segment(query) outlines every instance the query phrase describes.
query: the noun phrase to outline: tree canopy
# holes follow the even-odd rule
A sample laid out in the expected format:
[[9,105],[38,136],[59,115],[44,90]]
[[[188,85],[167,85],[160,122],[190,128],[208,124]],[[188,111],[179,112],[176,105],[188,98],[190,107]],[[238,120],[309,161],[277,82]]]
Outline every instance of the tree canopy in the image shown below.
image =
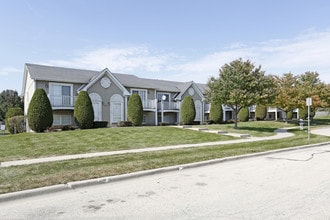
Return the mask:
[[263,104],[270,103],[273,99],[275,95],[275,84],[272,76],[267,76],[264,71],[261,70],[261,66],[256,67],[248,60],[244,61],[240,58],[222,66],[219,72],[219,78],[211,77],[207,84],[209,88],[206,94],[209,101],[217,101],[233,109],[235,124],[235,128],[237,128],[237,115],[241,108],[249,107],[249,106],[257,104]]
[[15,107],[19,107],[23,109],[23,103],[20,97],[17,92],[18,91],[10,90],[5,90],[0,93],[0,121],[3,121],[5,118],[6,112],[7,112],[9,108]]

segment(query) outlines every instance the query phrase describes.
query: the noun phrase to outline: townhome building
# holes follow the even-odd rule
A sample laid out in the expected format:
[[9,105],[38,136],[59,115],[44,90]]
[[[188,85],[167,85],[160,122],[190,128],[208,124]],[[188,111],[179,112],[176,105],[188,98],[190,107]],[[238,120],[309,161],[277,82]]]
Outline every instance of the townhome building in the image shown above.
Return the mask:
[[[44,89],[50,101],[53,112],[53,126],[74,125],[74,107],[77,95],[81,91],[87,91],[91,99],[94,112],[94,121],[106,121],[109,127],[117,125],[121,121],[128,121],[127,109],[130,96],[135,93],[140,96],[143,106],[143,125],[159,125],[160,123],[175,124],[180,123],[180,117],[181,103],[185,96],[191,96],[194,101],[196,113],[195,121],[198,123],[204,123],[208,121],[210,110],[210,105],[205,98],[205,93],[207,89],[207,85],[191,81],[185,82],[141,78],[135,75],[118,73],[113,73],[107,68],[101,71],[69,68],[32,64],[26,63],[24,69],[22,92],[24,99],[24,114],[27,115],[28,107],[35,90],[38,88]],[[284,117],[283,112],[277,108],[268,108],[267,120],[277,120]],[[233,111],[230,107],[223,105],[223,121],[228,121],[233,119]],[[255,106],[250,106],[250,118],[254,119]]]
[[194,100],[196,111],[195,121],[202,123],[208,120],[209,108],[210,105],[205,101],[205,92],[208,87],[204,84],[196,83],[192,81],[184,82],[171,81],[142,78],[134,75],[126,74],[113,73],[107,68],[101,71],[97,71],[78,69],[32,64],[25,64],[22,92],[24,99],[24,110],[26,115],[30,101],[36,88],[41,88],[45,90],[50,101],[53,111],[53,125],[70,125],[74,124],[74,119],[73,114],[76,97],[80,91],[87,91],[92,101],[94,112],[94,121],[107,121],[109,126],[116,125],[118,122],[127,120],[127,108],[130,95],[136,93],[141,97],[144,112],[143,119],[143,124],[148,125],[157,125],[161,122],[172,124],[176,124],[180,122],[180,115],[181,103],[185,96],[191,96]]

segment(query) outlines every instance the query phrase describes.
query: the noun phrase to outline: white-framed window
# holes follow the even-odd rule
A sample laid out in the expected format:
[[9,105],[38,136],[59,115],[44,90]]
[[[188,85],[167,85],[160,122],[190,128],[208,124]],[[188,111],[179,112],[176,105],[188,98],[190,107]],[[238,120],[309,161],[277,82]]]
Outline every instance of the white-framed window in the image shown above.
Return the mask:
[[68,114],[54,114],[53,117],[53,125],[71,125],[72,123],[72,116]]
[[73,106],[73,85],[71,84],[53,83],[49,83],[49,96],[52,106],[60,106],[64,107],[66,106],[68,107]]
[[163,100],[165,102],[170,102],[171,101],[170,98],[170,96],[171,98],[170,93],[157,92],[157,100],[159,101],[163,101],[162,100],[163,94],[166,98],[167,99]]
[[143,89],[131,89],[131,94],[138,94],[140,97],[143,105],[144,107],[147,102],[147,90]]

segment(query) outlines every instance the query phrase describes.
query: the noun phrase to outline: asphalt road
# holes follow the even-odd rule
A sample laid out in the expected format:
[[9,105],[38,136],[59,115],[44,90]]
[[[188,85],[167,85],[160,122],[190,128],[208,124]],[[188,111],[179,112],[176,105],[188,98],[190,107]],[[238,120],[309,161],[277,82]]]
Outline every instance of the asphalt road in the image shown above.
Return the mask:
[[131,179],[89,187],[82,188],[17,200],[0,203],[0,219],[152,219],[302,219],[330,219],[330,145],[316,147],[243,159],[165,173]]

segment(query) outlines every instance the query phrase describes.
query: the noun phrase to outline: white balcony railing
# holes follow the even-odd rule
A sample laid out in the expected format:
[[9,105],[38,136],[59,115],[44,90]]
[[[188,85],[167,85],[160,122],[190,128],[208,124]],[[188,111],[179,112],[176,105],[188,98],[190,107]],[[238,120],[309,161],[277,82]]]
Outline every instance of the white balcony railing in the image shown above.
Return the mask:
[[75,102],[76,100],[76,96],[60,96],[53,95],[49,96],[49,98],[50,102],[52,106],[53,107],[74,107]]
[[157,107],[157,102],[156,98],[155,100],[151,100],[150,99],[142,101],[143,109],[156,109]]
[[[182,103],[178,102],[168,102],[164,101],[163,104],[163,110],[179,110],[180,108],[180,104]],[[161,108],[161,102],[158,102],[158,106],[157,106],[160,111]]]

